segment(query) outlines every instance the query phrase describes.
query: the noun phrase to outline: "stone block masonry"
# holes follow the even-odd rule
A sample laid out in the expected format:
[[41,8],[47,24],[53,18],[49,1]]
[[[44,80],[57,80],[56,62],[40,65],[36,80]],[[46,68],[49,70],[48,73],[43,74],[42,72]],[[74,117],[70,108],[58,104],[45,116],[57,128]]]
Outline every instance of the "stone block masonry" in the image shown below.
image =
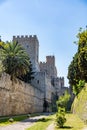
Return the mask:
[[32,86],[31,85],[18,80],[18,78],[16,82],[12,82],[10,79],[10,76],[4,73],[0,78],[0,116],[13,115],[24,114],[38,112],[42,112],[43,110],[43,96],[44,96],[42,91],[39,90],[41,89],[38,89]]

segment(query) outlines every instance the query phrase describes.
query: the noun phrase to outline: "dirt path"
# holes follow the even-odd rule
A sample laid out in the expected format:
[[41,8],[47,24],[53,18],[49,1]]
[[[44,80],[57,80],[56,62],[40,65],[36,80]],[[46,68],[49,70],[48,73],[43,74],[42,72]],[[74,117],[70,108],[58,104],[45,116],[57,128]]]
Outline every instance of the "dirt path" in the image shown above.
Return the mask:
[[46,130],[54,130],[55,125],[53,124],[55,123],[53,123],[49,125]]
[[37,117],[32,117],[23,121],[13,124],[6,126],[4,126],[0,127],[0,130],[25,130],[27,128],[31,127],[33,124],[34,126],[34,124],[37,120],[41,118],[45,117],[47,116],[35,116]]
[[87,130],[87,127],[85,127],[81,130]]

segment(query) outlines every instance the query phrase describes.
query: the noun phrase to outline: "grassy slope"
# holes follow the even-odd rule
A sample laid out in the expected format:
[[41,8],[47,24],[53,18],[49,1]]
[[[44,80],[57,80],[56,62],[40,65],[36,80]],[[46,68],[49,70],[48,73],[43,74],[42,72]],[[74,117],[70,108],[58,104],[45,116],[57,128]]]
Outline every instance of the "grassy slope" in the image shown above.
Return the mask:
[[80,118],[84,120],[85,122],[87,119],[87,83],[85,86],[75,99],[73,103],[72,108],[73,113],[78,114]]
[[85,127],[83,122],[77,115],[71,114],[67,114],[66,116],[67,120],[65,124],[64,123],[64,128],[57,128],[56,126],[55,130],[69,130],[67,129],[74,130],[81,130]]

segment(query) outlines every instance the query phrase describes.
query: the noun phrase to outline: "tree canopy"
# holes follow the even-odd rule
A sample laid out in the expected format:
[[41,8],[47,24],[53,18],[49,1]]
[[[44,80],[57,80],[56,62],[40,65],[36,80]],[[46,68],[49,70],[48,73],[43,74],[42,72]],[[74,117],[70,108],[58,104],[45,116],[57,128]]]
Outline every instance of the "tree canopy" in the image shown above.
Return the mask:
[[20,76],[27,74],[25,73],[29,72],[29,70],[30,60],[28,55],[24,49],[23,49],[21,45],[16,42],[8,42],[8,43],[0,45],[0,49],[1,55],[2,58],[1,58],[4,69],[5,72],[11,75],[11,78],[14,79],[16,77],[22,77]]
[[68,68],[68,76],[67,76],[69,80],[69,82],[72,87],[75,86],[73,87],[78,86],[79,86],[79,80],[81,83],[81,80],[87,82],[87,29],[86,29],[82,31],[82,28],[79,33],[77,35],[78,41],[77,42],[78,48],[77,52],[74,56],[73,59],[70,64]]

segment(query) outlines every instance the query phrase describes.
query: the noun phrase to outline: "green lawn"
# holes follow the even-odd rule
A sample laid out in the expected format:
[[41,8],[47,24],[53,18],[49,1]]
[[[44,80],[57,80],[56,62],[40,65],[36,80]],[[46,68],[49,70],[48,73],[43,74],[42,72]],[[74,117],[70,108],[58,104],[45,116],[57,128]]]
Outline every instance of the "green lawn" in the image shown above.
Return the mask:
[[36,124],[31,127],[26,129],[27,130],[44,130],[51,124],[54,119],[55,115],[51,115],[51,116],[44,118],[41,120],[41,119],[37,122],[36,123]]
[[[78,116],[71,114],[66,114],[67,121],[64,126],[64,128],[61,128],[55,127],[55,130],[70,130],[68,129],[73,130],[82,130],[85,126],[84,122],[81,120],[80,119]],[[44,122],[43,120],[41,121],[36,122],[35,125],[32,126],[32,127],[25,129],[28,130],[46,130],[47,127],[53,122],[55,122],[55,115],[51,115],[53,116],[49,116],[46,118],[45,118]]]
[[[64,128],[60,128],[56,127],[55,130],[69,130],[67,129],[74,130],[82,130],[85,126],[84,122],[82,120],[81,121],[79,117],[78,119],[78,116],[71,114],[66,114],[67,122],[65,123]],[[55,115],[49,115],[51,116],[47,116],[47,117],[42,119],[42,120],[37,121],[32,127],[25,129],[28,130],[46,130],[47,127],[53,122],[55,122]],[[15,122],[23,120],[27,118],[27,115],[21,115],[23,116],[18,116],[13,118],[14,120],[13,124],[14,123],[17,123]],[[12,123],[8,121],[9,118],[6,119],[1,120],[0,118],[0,126],[2,126],[7,125]],[[32,115],[35,116],[37,116],[37,114]]]
[[[12,123],[8,121],[10,119],[8,118],[12,118],[10,117],[0,117],[0,126],[4,126],[7,125],[18,122],[19,121],[21,121],[28,118],[27,115],[28,114],[24,115],[21,115],[11,117],[15,120],[14,121],[13,123],[12,121]],[[34,114],[30,114],[30,117],[38,116],[44,114],[42,113],[32,113]],[[3,118],[3,119],[2,120],[2,118]]]
[[22,116],[13,117],[14,121],[12,123],[8,121],[9,119],[9,117],[5,117],[3,118],[4,119],[0,118],[0,126],[4,126],[7,125],[18,122],[19,121],[23,120],[28,118],[27,115],[20,115]]

